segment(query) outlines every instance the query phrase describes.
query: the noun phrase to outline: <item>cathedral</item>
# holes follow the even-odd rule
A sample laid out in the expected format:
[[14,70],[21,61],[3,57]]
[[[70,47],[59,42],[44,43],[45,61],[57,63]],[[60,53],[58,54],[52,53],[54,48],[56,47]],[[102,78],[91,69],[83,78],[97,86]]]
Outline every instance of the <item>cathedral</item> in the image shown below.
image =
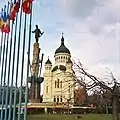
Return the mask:
[[52,64],[52,63],[48,57],[48,59],[45,63],[44,81],[43,98],[43,102],[48,103],[65,103],[69,101],[71,103],[75,102],[74,101],[74,92],[75,88],[74,83],[73,72],[72,67],[71,54],[69,50],[65,45],[64,42],[64,38],[62,34],[61,43],[60,47],[56,49],[54,56],[55,64]]

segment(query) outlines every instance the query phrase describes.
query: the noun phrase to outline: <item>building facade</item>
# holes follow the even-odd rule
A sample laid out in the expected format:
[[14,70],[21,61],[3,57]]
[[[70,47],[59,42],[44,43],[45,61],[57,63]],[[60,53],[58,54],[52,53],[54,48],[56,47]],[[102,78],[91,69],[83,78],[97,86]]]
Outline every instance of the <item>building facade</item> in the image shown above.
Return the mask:
[[48,57],[48,59],[45,64],[44,81],[43,98],[43,102],[50,103],[56,102],[57,103],[64,103],[68,102],[68,101],[73,103],[74,101],[74,83],[73,72],[72,67],[71,54],[69,50],[65,45],[64,43],[64,39],[63,34],[61,39],[61,43],[60,47],[55,51],[54,60],[55,58],[55,62],[54,66]]

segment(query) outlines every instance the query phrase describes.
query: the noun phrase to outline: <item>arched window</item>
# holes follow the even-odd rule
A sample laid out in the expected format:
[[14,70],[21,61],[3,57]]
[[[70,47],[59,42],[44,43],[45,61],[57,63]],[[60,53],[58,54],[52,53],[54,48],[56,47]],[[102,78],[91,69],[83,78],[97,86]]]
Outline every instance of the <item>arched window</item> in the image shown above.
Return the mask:
[[66,56],[66,61],[68,61],[68,58]]
[[57,96],[57,102],[59,102],[59,96]]
[[51,67],[49,67],[49,70],[51,70]]
[[48,93],[48,86],[46,86],[46,93]]
[[62,97],[61,95],[60,100],[60,102],[63,102]]
[[70,86],[68,86],[68,91],[70,94]]
[[59,56],[59,60],[60,62],[60,58]]
[[55,81],[55,89],[57,86],[57,81]]
[[54,102],[56,102],[56,99],[54,95]]
[[61,62],[63,62],[63,57],[61,55]]
[[57,88],[59,88],[59,87],[60,83],[59,85],[60,82],[58,78],[57,84]]
[[65,62],[65,57],[64,55],[63,62]]
[[62,88],[62,80],[60,83],[60,87]]
[[46,65],[46,70],[48,70],[48,67]]

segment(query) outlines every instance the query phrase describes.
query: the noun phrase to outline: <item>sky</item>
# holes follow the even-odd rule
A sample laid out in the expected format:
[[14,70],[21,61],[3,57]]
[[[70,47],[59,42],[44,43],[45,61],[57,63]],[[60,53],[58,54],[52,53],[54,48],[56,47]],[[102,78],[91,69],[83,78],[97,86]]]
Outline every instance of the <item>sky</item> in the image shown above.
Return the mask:
[[[54,63],[54,55],[55,51],[60,45],[61,40],[62,32],[64,33],[65,44],[68,49],[70,50],[72,59],[76,59],[79,58],[84,67],[91,73],[97,76],[102,77],[107,76],[105,75],[112,71],[116,78],[120,80],[120,73],[118,72],[120,67],[120,13],[119,15],[120,7],[120,0],[34,0],[33,6],[32,29],[33,30],[35,29],[35,25],[38,24],[39,28],[46,33],[41,37],[39,41],[41,49],[41,54],[44,53],[44,60],[43,65],[49,56],[50,60]],[[31,62],[32,60],[32,47],[34,42],[35,42],[34,36],[32,33],[31,52]],[[8,0],[0,0],[0,8],[5,4],[6,4]],[[27,58],[27,47],[26,45],[25,58],[25,62]],[[27,33],[26,37],[28,40],[28,35]],[[44,73],[44,66],[43,69],[42,73]],[[27,26],[29,26],[29,24],[27,21]],[[22,52],[19,54],[22,55]],[[26,66],[26,61],[25,64]]]

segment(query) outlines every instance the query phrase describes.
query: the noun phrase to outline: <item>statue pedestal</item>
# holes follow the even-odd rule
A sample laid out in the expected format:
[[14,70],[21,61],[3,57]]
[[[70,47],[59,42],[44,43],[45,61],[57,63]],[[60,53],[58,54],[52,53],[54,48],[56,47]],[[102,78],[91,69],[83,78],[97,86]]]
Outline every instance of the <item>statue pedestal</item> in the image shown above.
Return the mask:
[[33,58],[31,68],[31,77],[28,77],[28,82],[31,84],[30,93],[29,92],[30,96],[29,102],[32,103],[40,103],[40,93],[41,89],[40,91],[41,87],[41,84],[43,79],[41,77],[37,77],[39,76],[39,68],[40,64],[39,66],[40,62],[39,56],[40,52],[39,43],[37,43],[37,42],[33,44]]

